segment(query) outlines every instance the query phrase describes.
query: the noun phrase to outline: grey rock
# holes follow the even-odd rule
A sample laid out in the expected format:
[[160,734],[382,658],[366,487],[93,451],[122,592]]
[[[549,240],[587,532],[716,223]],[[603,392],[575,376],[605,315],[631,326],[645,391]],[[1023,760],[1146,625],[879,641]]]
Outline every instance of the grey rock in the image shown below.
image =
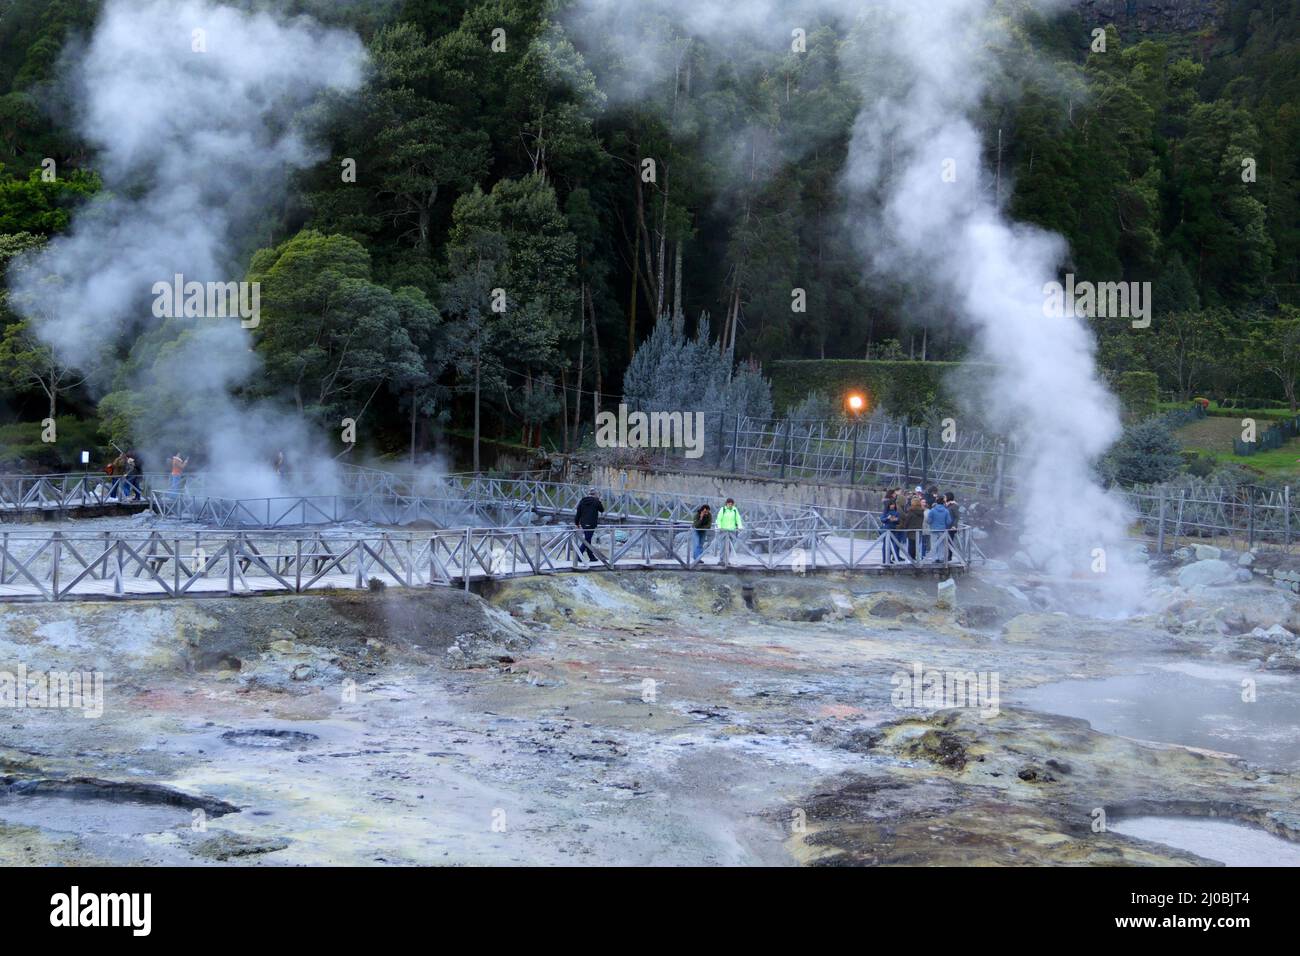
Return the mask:
[[1274,643],[1289,645],[1295,641],[1295,635],[1290,631],[1279,625],[1275,624],[1268,628],[1257,627],[1251,633],[1254,637]]
[[1197,561],[1181,569],[1178,576],[1179,584],[1185,588],[1191,588],[1199,585],[1206,586],[1221,585],[1231,583],[1236,580],[1235,569],[1222,560],[1212,559]]

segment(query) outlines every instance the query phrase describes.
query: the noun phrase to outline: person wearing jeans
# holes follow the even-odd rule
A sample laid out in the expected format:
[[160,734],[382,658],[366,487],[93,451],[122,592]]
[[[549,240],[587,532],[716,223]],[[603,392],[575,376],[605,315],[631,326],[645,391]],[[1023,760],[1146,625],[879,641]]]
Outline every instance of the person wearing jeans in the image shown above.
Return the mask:
[[174,492],[180,491],[184,470],[188,463],[188,459],[183,458],[178,451],[170,460],[170,480],[169,491]]
[[723,535],[721,542],[721,562],[724,566],[728,564],[733,541],[736,533],[743,530],[743,522],[733,499],[727,498],[717,517],[716,527]]
[[694,531],[694,544],[692,556],[692,562],[699,562],[706,545],[708,530],[712,527],[713,519],[712,511],[706,503],[699,507],[695,513],[693,525]]
[[599,517],[605,509],[596,489],[592,487],[578,505],[575,514],[575,526],[579,527],[582,531],[584,542],[580,547],[579,557],[595,561],[597,558],[590,546],[594,532],[599,522]]
[[952,523],[951,513],[943,502],[936,499],[936,503],[925,512],[925,520],[926,528],[929,533],[928,559],[936,563],[946,560],[947,532]]
[[897,530],[900,524],[902,516],[898,512],[896,503],[893,498],[887,498],[884,503],[884,508],[880,520],[881,527],[885,531],[881,538],[882,544],[882,563],[887,564],[894,563],[899,552],[899,545],[902,541],[904,536]]

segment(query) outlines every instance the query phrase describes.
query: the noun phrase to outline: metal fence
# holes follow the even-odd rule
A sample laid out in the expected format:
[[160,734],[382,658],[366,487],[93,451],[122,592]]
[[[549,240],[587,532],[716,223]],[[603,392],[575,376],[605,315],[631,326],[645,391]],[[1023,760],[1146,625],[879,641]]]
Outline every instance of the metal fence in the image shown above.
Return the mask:
[[1275,421],[1261,434],[1257,434],[1254,441],[1246,441],[1239,437],[1233,438],[1234,454],[1240,456],[1249,456],[1265,451],[1280,449],[1288,441],[1300,435],[1300,416],[1280,421]]
[[[163,517],[224,528],[291,528],[305,525],[359,522],[396,526],[422,521],[441,527],[470,525],[512,527],[552,520],[570,524],[577,507],[590,488],[582,484],[468,474],[417,478],[373,473],[357,482],[369,491],[351,494],[260,498],[230,498],[173,492],[154,492],[151,498],[154,510]],[[872,529],[879,525],[875,513],[842,508],[824,508],[770,501],[741,499],[736,502],[747,525],[782,535],[827,528]],[[702,500],[699,496],[607,488],[596,489],[606,509],[601,520],[608,522],[690,526]],[[428,488],[433,494],[411,494],[415,487]]]
[[1120,492],[1136,515],[1140,529],[1146,535],[1155,539],[1157,552],[1162,553],[1190,544],[1204,543],[1235,549],[1259,548],[1290,551],[1295,544],[1300,530],[1300,514],[1293,513],[1290,488],[1272,489],[1244,486],[1235,488],[1204,486],[1185,488],[1148,486]]
[[853,484],[902,485],[910,483],[939,484],[999,499],[1009,489],[1017,453],[1007,440],[968,430],[929,429],[877,418],[812,420],[758,419],[719,413],[705,413],[698,457],[689,457],[685,448],[668,446],[666,436],[673,432],[665,420],[647,429],[647,440],[659,441],[659,447],[613,450],[614,463],[657,465],[685,470],[706,470],[737,475]]

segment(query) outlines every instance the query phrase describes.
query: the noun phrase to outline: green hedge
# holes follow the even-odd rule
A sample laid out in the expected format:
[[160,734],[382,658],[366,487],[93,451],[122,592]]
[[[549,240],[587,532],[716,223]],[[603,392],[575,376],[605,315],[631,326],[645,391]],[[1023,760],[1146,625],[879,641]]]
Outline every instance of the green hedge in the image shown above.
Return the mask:
[[949,372],[961,367],[961,363],[875,360],[780,360],[764,363],[764,372],[772,382],[773,404],[777,414],[782,415],[805,398],[810,391],[824,391],[840,406],[846,394],[856,390],[866,394],[873,410],[879,409],[890,415],[918,422],[932,413],[951,413],[955,411],[954,404],[945,392],[944,381]]
[[80,452],[86,450],[92,453],[91,470],[102,468],[111,451],[100,434],[96,423],[71,416],[58,416],[56,420],[57,443],[45,443],[41,439],[43,429],[39,422],[25,422],[0,426],[0,472],[21,468],[28,471],[71,472],[81,471]]
[[1125,419],[1130,422],[1139,421],[1156,414],[1159,410],[1158,377],[1154,372],[1132,371],[1121,374],[1115,384],[1116,394],[1120,401]]

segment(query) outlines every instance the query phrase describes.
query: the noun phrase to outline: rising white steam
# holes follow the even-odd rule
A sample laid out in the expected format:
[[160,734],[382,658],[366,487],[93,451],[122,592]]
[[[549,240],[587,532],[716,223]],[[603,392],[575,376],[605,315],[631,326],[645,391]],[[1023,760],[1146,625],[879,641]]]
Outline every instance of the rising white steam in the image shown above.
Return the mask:
[[[956,315],[972,329],[975,358],[993,364],[997,371],[977,386],[980,417],[1019,439],[1023,453],[1012,510],[1027,536],[1027,551],[1046,571],[1104,581],[1117,604],[1129,605],[1143,590],[1143,570],[1129,561],[1126,508],[1093,480],[1093,465],[1120,434],[1117,404],[1097,376],[1091,335],[1080,318],[1045,318],[1043,285],[1055,279],[1068,251],[1061,237],[1010,221],[998,205],[985,163],[981,132],[972,119],[998,73],[989,48],[1006,44],[1007,15],[1059,6],[1058,0],[1024,0],[1011,4],[982,0],[794,0],[649,0],[641,16],[725,50],[758,41],[775,50],[788,46],[792,29],[835,18],[847,37],[843,70],[854,78],[861,97],[843,176],[845,208],[857,246],[871,271],[910,288],[917,306],[939,315]],[[631,73],[624,89],[647,89],[674,75],[674,43],[649,43],[634,35],[614,0],[584,0],[573,22],[590,43],[611,45],[625,54],[620,65]]]
[[[349,32],[325,28],[309,18],[290,18],[199,0],[108,0],[89,43],[65,66],[77,132],[95,148],[94,166],[104,179],[104,192],[74,219],[71,229],[13,272],[19,295],[40,334],[67,364],[87,368],[108,362],[98,381],[107,386],[117,367],[116,357],[160,322],[151,310],[155,282],[171,282],[175,273],[201,283],[243,280],[249,251],[269,238],[254,232],[266,211],[282,203],[288,174],[321,159],[299,118],[324,92],[352,90],[360,86],[365,58],[361,41]],[[194,318],[192,334],[178,343],[163,372],[175,388],[203,398],[201,419],[171,424],[166,435],[140,435],[148,468],[162,470],[165,457],[179,450],[201,454],[209,471],[227,470],[243,495],[270,494],[275,486],[270,460],[281,449],[296,460],[303,475],[310,444],[305,426],[270,409],[235,404],[229,392],[258,373],[249,335],[235,319]],[[177,449],[171,436],[184,434],[202,446]]]

